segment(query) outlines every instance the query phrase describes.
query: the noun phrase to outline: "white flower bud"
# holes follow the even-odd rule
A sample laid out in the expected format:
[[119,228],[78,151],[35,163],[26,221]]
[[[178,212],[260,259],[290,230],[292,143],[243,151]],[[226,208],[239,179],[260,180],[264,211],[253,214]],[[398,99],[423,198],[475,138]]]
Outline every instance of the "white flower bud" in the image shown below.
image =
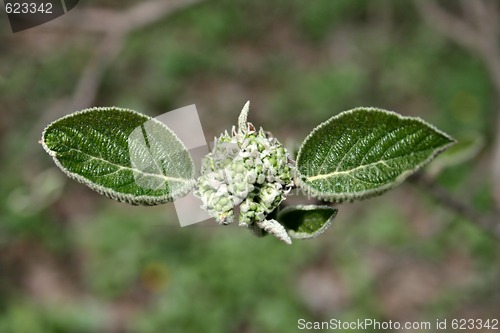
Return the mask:
[[[258,227],[269,229],[278,227],[271,223],[262,223],[266,218],[268,214],[275,210],[286,197],[293,185],[290,165],[287,152],[275,138],[267,137],[262,128],[257,132],[252,124],[248,123],[242,128],[241,123],[238,131],[233,127],[231,136],[226,132],[215,140],[213,151],[203,158],[201,175],[194,193],[202,200],[202,207],[220,223],[227,224],[234,221],[234,208],[240,204],[239,224],[247,227],[256,223]],[[280,238],[284,240],[287,238],[280,233]],[[244,114],[239,120],[247,119]]]

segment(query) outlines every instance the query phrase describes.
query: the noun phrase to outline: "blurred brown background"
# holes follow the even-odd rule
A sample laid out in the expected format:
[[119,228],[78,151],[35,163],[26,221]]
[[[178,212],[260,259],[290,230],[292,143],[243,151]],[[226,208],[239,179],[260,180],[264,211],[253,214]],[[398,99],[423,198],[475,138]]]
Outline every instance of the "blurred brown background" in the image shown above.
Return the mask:
[[[499,239],[500,173],[499,114],[500,90],[499,3],[494,0],[461,1],[275,0],[181,0],[149,1],[83,0],[70,13],[44,25],[13,35],[4,13],[0,14],[0,185],[0,332],[83,332],[297,332],[297,320],[364,319],[435,322],[436,318],[500,318],[500,266]],[[234,124],[242,105],[251,99],[250,121],[264,127],[289,146],[299,143],[317,124],[342,111],[359,106],[374,106],[425,119],[465,143],[462,151],[426,172],[426,182],[407,183],[382,196],[358,203],[338,205],[339,213],[331,229],[317,239],[285,245],[271,237],[258,239],[242,228],[217,226],[214,221],[180,229],[172,204],[152,208],[132,207],[111,201],[64,177],[38,143],[44,126],[63,115],[90,106],[122,106],[154,116],[190,104],[196,104],[208,140]]]

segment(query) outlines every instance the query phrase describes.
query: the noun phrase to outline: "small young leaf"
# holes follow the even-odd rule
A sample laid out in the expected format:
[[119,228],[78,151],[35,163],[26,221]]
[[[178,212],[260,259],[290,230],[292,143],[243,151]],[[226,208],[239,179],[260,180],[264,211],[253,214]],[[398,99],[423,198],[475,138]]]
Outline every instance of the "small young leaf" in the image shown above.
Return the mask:
[[248,127],[247,120],[249,111],[250,101],[247,101],[244,106],[238,118],[238,131],[243,132],[247,130],[247,125]]
[[187,194],[194,187],[194,164],[186,148],[173,132],[161,122],[131,110],[112,107],[108,108],[92,108],[68,115],[50,124],[44,131],[42,137],[42,146],[53,158],[57,166],[70,177],[86,185],[96,191],[113,199],[131,204],[154,205],[172,201]]
[[300,149],[297,160],[297,167],[300,185],[309,195],[328,201],[340,202],[348,200],[361,199],[379,194],[399,184],[410,175],[456,141],[451,137],[418,118],[404,117],[396,113],[374,108],[357,108],[340,114],[331,118],[314,129],[305,140]]
[[327,206],[305,205],[298,205],[296,206],[289,206],[285,208],[278,213],[278,221],[285,226],[291,238],[300,239],[314,238],[323,233],[331,224],[337,213],[337,209]]
[[283,225],[273,219],[269,219],[271,220],[265,220],[258,222],[257,221],[257,226],[266,232],[273,235],[287,244],[291,244],[292,243],[291,239]]

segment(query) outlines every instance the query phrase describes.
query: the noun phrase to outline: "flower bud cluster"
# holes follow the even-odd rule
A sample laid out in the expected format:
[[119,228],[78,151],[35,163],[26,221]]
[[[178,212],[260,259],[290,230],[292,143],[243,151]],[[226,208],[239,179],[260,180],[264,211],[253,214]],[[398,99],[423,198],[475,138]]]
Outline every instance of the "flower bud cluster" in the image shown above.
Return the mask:
[[246,226],[262,221],[283,201],[293,185],[290,162],[287,151],[275,138],[267,136],[263,130],[258,131],[248,122],[246,128],[237,130],[233,127],[231,136],[226,132],[219,137],[215,139],[213,151],[202,159],[202,171],[194,194],[202,200],[202,207],[221,224],[229,224],[235,220],[235,207],[239,206],[239,225]]

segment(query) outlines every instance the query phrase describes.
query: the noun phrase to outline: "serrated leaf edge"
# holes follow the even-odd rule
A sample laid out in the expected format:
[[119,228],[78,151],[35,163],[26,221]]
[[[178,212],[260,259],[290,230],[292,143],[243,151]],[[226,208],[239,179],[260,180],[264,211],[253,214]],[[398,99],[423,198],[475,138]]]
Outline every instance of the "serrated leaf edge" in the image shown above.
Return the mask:
[[153,196],[142,195],[138,196],[118,192],[113,189],[99,185],[80,175],[69,171],[66,167],[63,166],[57,158],[57,152],[51,150],[45,143],[45,136],[48,129],[61,120],[74,117],[84,113],[88,113],[96,111],[105,111],[118,110],[135,114],[145,118],[145,122],[151,120],[157,122],[173,135],[174,138],[184,147],[184,145],[174,132],[163,123],[153,118],[131,109],[112,106],[110,107],[95,107],[83,109],[64,116],[53,121],[43,129],[41,142],[42,146],[47,153],[53,158],[54,162],[68,177],[77,181],[87,186],[91,189],[114,200],[127,203],[133,205],[145,205],[149,206],[161,204],[173,201],[186,195],[194,188],[196,182],[194,178],[194,161],[190,159],[192,170],[192,175],[193,179],[185,180],[188,185],[185,190],[176,195],[175,197],[171,195]]
[[[303,189],[307,194],[324,201],[335,202],[341,202],[365,199],[379,195],[399,185],[409,176],[436,157],[440,153],[447,149],[457,142],[454,138],[419,117],[404,116],[396,112],[373,107],[358,107],[353,109],[342,112],[330,118],[314,128],[304,140],[297,155],[297,164],[299,163],[304,145],[319,129],[345,116],[358,111],[372,111],[379,112],[395,116],[403,120],[414,120],[430,128],[439,134],[450,140],[450,143],[436,149],[433,152],[429,157],[417,165],[412,169],[405,172],[400,175],[392,182],[376,189],[359,192],[355,194],[347,193],[341,193],[321,192],[321,193],[307,184],[299,172],[298,167],[296,170],[297,174],[296,181],[297,186]],[[371,164],[381,163],[383,161],[379,161]],[[339,173],[348,173],[343,171]]]

